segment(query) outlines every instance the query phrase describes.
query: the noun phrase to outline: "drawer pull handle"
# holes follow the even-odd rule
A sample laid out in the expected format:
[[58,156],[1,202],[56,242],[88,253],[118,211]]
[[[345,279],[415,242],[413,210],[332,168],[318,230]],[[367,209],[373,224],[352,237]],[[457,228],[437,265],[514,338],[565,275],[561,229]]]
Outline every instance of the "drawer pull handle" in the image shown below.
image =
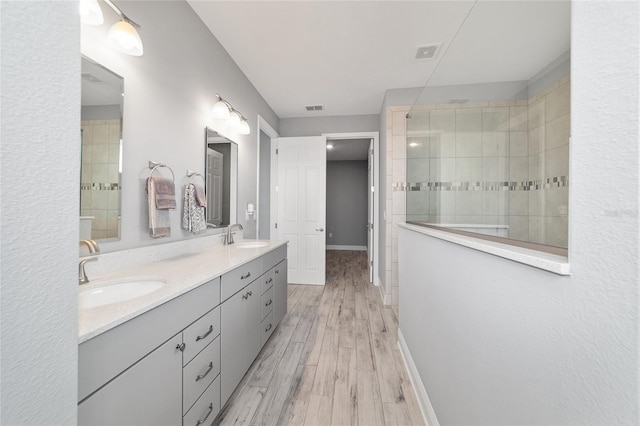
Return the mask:
[[245,301],[248,297],[248,293],[244,293],[246,294],[242,295],[242,299],[245,299]]
[[248,294],[248,296],[252,296],[252,291],[250,291],[246,294]]
[[205,334],[201,336],[197,336],[196,341],[196,342],[200,340],[204,339],[209,335],[212,333],[213,329],[213,325],[210,325],[209,329],[208,330]]
[[213,368],[213,362],[210,362],[207,370],[204,374],[200,375],[197,376],[195,380],[196,382],[206,377]]
[[277,274],[279,274],[279,270],[276,269],[275,272]]
[[176,349],[179,349],[182,353],[185,349],[186,345],[185,343],[181,343],[176,346]]
[[198,426],[204,423],[212,412],[213,410],[213,405],[214,404],[210,403],[207,414],[206,415],[203,419],[197,421],[196,426]]
[[251,276],[251,274],[249,271],[246,275],[242,276],[241,275],[241,280],[245,279]]
[[269,280],[265,282],[268,284],[272,283],[273,279],[274,278],[269,278]]
[[269,332],[267,331],[271,330],[272,326],[271,322],[266,330],[265,328],[265,332]]
[[266,306],[270,306],[272,303],[273,302],[271,298],[265,305]]

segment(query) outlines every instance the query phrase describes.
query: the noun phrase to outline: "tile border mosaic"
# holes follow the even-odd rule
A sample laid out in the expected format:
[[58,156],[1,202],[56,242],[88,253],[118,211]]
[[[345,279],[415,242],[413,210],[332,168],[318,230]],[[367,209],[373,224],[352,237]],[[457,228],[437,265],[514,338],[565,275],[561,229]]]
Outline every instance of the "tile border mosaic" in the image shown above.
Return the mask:
[[392,187],[393,191],[407,192],[418,191],[516,191],[530,191],[544,189],[565,187],[569,187],[569,181],[567,176],[558,176],[544,179],[518,182],[514,181],[484,182],[477,181],[469,182],[393,182]]

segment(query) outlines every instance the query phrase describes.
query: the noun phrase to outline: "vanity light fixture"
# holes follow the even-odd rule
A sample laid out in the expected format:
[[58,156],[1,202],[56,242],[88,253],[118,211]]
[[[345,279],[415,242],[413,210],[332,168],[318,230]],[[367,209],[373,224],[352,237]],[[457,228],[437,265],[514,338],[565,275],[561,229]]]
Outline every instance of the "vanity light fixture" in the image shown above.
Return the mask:
[[140,25],[136,23],[125,15],[111,0],[102,0],[108,5],[120,16],[121,20],[115,23],[110,29],[108,33],[108,38],[114,47],[123,52],[133,56],[143,56],[143,45],[136,28],[140,28]]
[[85,24],[97,26],[102,24],[104,22],[104,18],[100,7],[97,0],[79,0],[79,11],[81,18],[81,22]]
[[[108,32],[108,39],[111,45],[117,49],[132,56],[142,56],[143,52],[143,44],[136,29],[141,26],[129,18],[110,0],[102,0],[108,5],[120,16],[121,20],[112,25]],[[104,21],[102,12],[97,0],[80,0],[79,9],[82,23],[93,25],[101,25]]]
[[212,110],[212,114],[216,119],[226,120],[226,124],[234,131],[240,134],[245,135],[250,134],[250,128],[246,118],[227,101],[222,98],[219,94],[215,94],[218,100],[214,105]]

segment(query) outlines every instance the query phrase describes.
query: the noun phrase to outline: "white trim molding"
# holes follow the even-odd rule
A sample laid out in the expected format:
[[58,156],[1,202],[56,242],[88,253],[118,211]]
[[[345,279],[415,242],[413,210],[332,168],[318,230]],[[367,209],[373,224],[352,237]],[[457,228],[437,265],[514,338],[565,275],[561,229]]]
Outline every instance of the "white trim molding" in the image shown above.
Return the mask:
[[402,333],[400,329],[398,329],[398,345],[406,368],[407,368],[411,382],[413,386],[423,417],[427,426],[439,426],[438,420],[425,388],[420,377],[416,366],[414,362]]
[[367,251],[367,246],[346,245],[327,245],[326,248],[328,250],[341,250],[360,251]]

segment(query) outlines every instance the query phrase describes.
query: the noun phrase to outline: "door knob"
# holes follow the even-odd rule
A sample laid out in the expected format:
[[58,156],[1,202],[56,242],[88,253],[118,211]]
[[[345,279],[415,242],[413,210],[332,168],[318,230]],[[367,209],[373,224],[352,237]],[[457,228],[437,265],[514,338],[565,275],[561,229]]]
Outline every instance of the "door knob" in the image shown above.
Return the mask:
[[317,228],[316,231],[322,232],[325,230],[322,228]]

